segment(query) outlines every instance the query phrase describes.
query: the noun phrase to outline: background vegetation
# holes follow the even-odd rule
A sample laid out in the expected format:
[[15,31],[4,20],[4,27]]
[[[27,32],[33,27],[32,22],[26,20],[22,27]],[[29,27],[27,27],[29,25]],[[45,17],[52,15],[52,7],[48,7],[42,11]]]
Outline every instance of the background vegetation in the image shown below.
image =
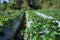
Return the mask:
[[[8,4],[4,3],[5,7],[9,8],[7,7],[9,7],[13,9],[24,9],[22,8],[28,9],[32,9],[30,8],[35,9],[60,9],[60,0],[10,0],[10,2]],[[6,4],[6,5],[5,6],[5,4]],[[4,7],[3,6],[3,8],[4,8]]]

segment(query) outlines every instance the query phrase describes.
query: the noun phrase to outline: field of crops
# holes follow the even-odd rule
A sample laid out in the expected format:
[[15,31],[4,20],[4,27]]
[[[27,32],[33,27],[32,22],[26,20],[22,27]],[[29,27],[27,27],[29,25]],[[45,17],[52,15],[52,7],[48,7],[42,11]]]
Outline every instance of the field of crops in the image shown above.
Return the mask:
[[[60,14],[60,10],[27,10],[25,11],[26,15],[26,29],[21,31],[21,34],[24,35],[24,39],[27,40],[59,40],[60,38],[60,27],[58,27],[58,23],[52,21],[56,21],[56,20],[60,21],[60,17],[59,19],[60,15],[59,12]],[[22,10],[10,10],[8,9],[4,11],[1,11],[0,16],[0,30],[1,32],[4,27],[5,27],[4,24],[8,25],[6,27],[10,28],[11,30],[12,28],[12,23],[13,25],[12,21],[20,14]],[[45,18],[41,16],[36,14],[37,12],[40,13],[45,14],[45,15],[54,17],[54,19],[43,19]],[[19,19],[19,18],[18,17],[18,19]]]
[[[59,38],[60,36],[59,36],[60,34],[59,34],[60,33],[60,29],[58,28],[58,23],[55,22],[53,22],[54,19],[45,19],[42,17],[38,15],[35,12],[37,11],[34,11],[34,10],[28,10],[28,11],[26,11],[26,19],[27,19],[27,24],[26,25],[27,25],[27,28],[26,29],[22,31],[22,35],[24,35],[24,38],[25,40],[59,40]],[[56,17],[56,19],[60,19],[58,13],[59,14],[58,12],[60,11],[56,11],[57,13],[55,13],[55,11],[52,11],[50,10],[50,11],[48,10],[48,11],[41,11],[39,10],[39,11],[43,13],[46,13],[46,15],[49,15],[54,17]],[[48,13],[49,11],[50,13]],[[57,18],[58,15],[58,18]],[[52,13],[52,12],[54,12]],[[56,14],[57,14],[57,15]],[[56,15],[56,16],[55,16]]]

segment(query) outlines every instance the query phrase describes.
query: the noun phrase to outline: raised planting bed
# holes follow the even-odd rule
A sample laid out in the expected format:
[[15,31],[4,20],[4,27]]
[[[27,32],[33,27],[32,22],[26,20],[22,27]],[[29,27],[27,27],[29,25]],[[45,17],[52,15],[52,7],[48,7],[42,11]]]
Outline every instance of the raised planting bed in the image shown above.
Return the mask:
[[[23,28],[24,30],[24,25],[23,27],[25,20],[25,14],[23,10],[19,11],[16,10],[16,12],[14,11],[15,12],[10,14],[8,13],[7,12],[6,16],[4,16],[5,14],[3,16],[3,17],[0,22],[4,25],[2,27],[1,25],[0,36],[0,40],[6,40],[18,35]],[[4,17],[4,21],[3,19]],[[8,17],[8,15],[9,15],[9,16]],[[0,17],[1,17],[1,16],[0,15]],[[3,21],[2,22],[2,20],[3,20]],[[22,24],[22,22],[23,22],[23,23]]]
[[44,19],[44,18],[40,16],[35,13],[37,11],[32,10],[28,10],[24,12],[26,12],[26,29],[22,31],[21,32],[22,35],[24,35],[24,39],[27,40],[54,40],[55,38],[54,39],[55,35],[59,32],[57,32],[58,27],[58,23],[52,21],[55,19]]

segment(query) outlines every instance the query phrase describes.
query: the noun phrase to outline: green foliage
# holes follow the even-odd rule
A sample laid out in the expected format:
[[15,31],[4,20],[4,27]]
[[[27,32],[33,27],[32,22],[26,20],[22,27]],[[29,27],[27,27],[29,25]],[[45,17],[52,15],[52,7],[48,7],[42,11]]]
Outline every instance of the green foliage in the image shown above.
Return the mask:
[[[2,30],[2,27],[6,27],[12,29],[13,27],[13,22],[14,18],[15,18],[19,15],[21,11],[20,10],[16,10],[6,9],[6,10],[1,12],[0,19],[0,25],[1,25],[3,26],[0,26],[0,30]],[[3,25],[3,24],[4,24],[5,25]]]
[[54,9],[56,10],[37,10],[40,12],[46,14],[46,15],[51,16],[60,21],[60,13],[59,15],[60,11],[59,9]]
[[[57,33],[57,29],[58,25],[52,21],[55,19],[45,19],[40,16],[36,15],[34,10],[29,10],[27,11],[26,12],[26,17],[27,15],[29,16],[25,19],[27,19],[27,24],[31,19],[32,22],[30,26],[28,26],[30,27],[26,26],[26,29],[22,31],[22,35],[24,35],[24,39],[27,40],[54,40],[56,38],[54,38]],[[51,12],[50,11],[50,13],[51,13]],[[58,15],[57,14],[57,16],[58,16]],[[60,36],[59,35],[59,37],[60,37]]]

